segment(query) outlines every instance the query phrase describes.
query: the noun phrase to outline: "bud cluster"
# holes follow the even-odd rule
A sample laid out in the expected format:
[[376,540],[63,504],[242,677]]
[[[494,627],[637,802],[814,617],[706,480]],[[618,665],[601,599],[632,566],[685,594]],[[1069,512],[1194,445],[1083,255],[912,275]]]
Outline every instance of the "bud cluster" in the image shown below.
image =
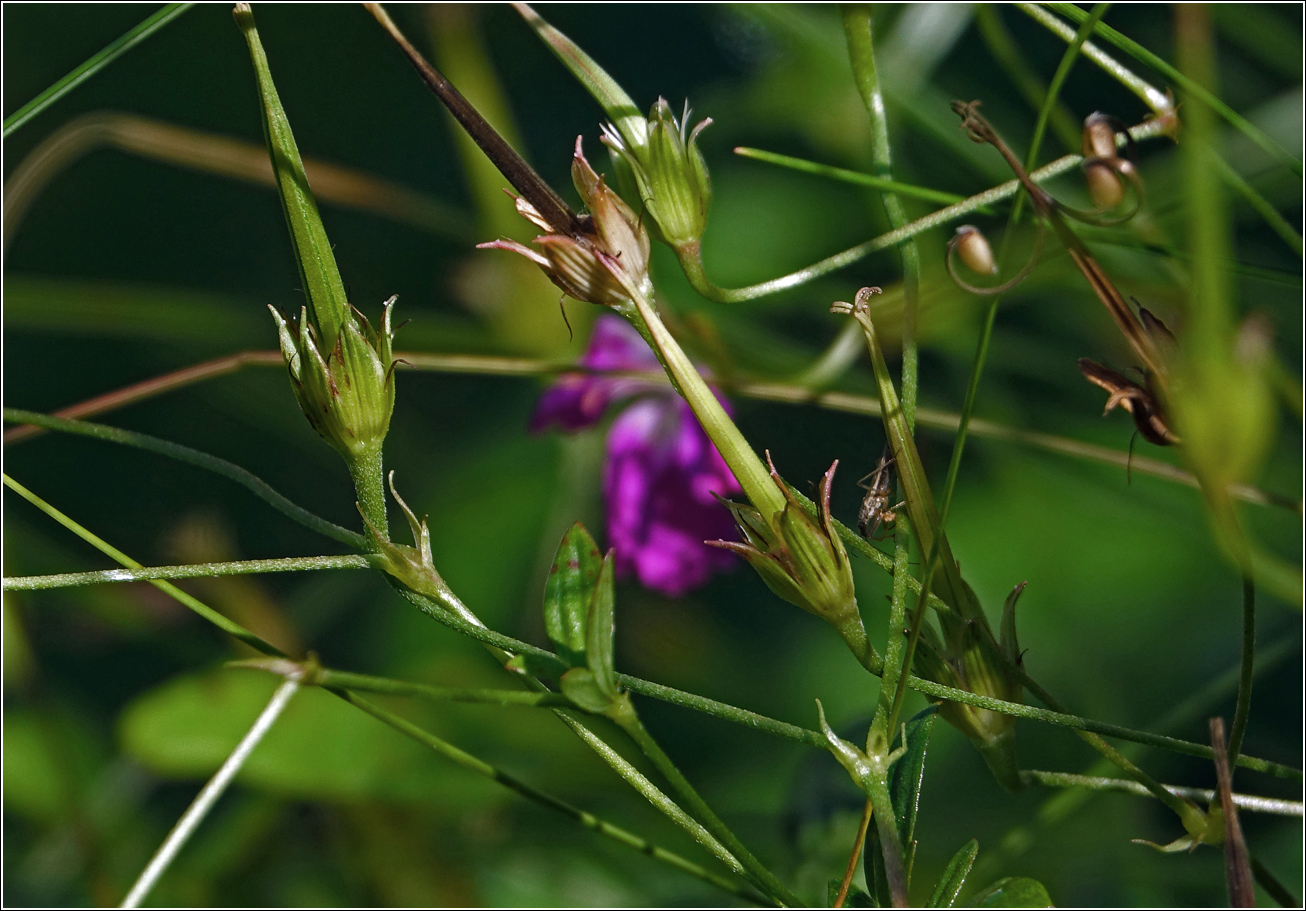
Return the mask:
[[856,599],[849,557],[834,527],[830,511],[830,493],[837,460],[821,480],[818,498],[819,522],[814,522],[778,475],[767,453],[772,479],[784,497],[785,506],[768,520],[755,508],[726,501],[746,542],[713,541],[708,543],[737,553],[753,566],[770,589],[781,598],[831,623],[860,659],[866,654],[868,646]]
[[352,465],[378,454],[387,432],[395,402],[392,313],[397,298],[393,296],[385,303],[379,327],[375,331],[356,309],[347,314],[336,339],[324,339],[305,306],[298,320],[287,321],[275,308],[269,308],[277,325],[281,351],[291,374],[293,392],[310,425]]
[[698,134],[712,122],[709,117],[689,130],[690,109],[687,104],[680,119],[675,118],[667,101],[660,97],[650,112],[644,131],[605,125],[603,140],[610,148],[623,185],[636,192],[664,240],[678,250],[697,244],[703,233],[711,200],[711,186],[706,164],[697,144]]

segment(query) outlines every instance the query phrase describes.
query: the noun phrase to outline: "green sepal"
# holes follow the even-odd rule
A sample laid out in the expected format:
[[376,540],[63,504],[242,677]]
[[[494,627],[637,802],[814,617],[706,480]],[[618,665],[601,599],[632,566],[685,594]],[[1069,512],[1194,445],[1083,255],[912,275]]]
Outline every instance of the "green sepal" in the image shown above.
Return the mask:
[[958,898],[965,881],[973,866],[979,850],[978,841],[973,838],[957,852],[947,865],[926,906],[928,908],[951,908]]
[[586,661],[588,669],[592,672],[596,684],[609,700],[614,699],[618,693],[615,674],[614,651],[615,646],[614,587],[614,553],[610,550],[602,562],[589,609],[586,636]]
[[[929,706],[905,723],[906,735],[905,749],[889,770],[888,787],[893,806],[900,842],[904,850],[904,870],[909,884],[915,851],[914,830],[919,802],[926,752],[937,714],[936,706]],[[883,862],[883,852],[877,828],[873,826],[869,829],[864,849],[863,864],[867,885],[886,908],[891,904]],[[893,742],[894,751],[904,746],[900,732]]]
[[1015,612],[1017,602],[1028,582],[1021,582],[1014,588],[1005,601],[1000,627],[1000,648],[1014,665],[1018,665],[1022,662],[1017,638]]
[[614,694],[607,693],[599,682],[592,670],[586,667],[575,667],[563,674],[560,681],[561,692],[581,710],[595,714],[606,714],[612,707],[614,700]]
[[[854,884],[850,884],[842,907],[869,908],[879,907],[865,890]],[[827,907],[834,907],[842,882],[838,879],[830,879],[827,884]]]
[[985,908],[1041,908],[1054,907],[1045,887],[1039,881],[1026,877],[1007,877],[997,881],[972,898],[967,904],[972,907]]
[[870,759],[858,748],[838,736],[829,725],[825,717],[822,703],[818,698],[816,702],[820,729],[832,754],[845,769],[860,789],[869,793],[870,784],[875,774],[875,769]]
[[577,521],[563,536],[546,580],[543,609],[546,632],[561,657],[573,668],[586,665],[586,634],[590,609],[603,561],[602,556],[593,538],[581,523]]
[[505,668],[512,672],[521,673],[538,678],[552,678],[558,675],[563,669],[562,664],[559,660],[537,655],[524,653],[515,655],[504,664]]

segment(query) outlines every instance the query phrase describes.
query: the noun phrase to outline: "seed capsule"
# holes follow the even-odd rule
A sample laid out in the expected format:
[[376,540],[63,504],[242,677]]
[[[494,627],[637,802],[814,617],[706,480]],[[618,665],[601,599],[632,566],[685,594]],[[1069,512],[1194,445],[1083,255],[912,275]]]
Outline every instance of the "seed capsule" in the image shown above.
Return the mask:
[[955,249],[962,262],[971,270],[982,275],[995,275],[998,270],[991,248],[983,233],[971,225],[963,225],[956,228],[956,233],[950,243]]
[[1085,177],[1090,198],[1097,209],[1104,211],[1113,209],[1123,201],[1125,193],[1121,179],[1112,167],[1102,160],[1090,159],[1084,163]]
[[1114,119],[1100,112],[1094,112],[1085,119],[1082,134],[1082,152],[1084,159],[1117,157],[1117,148],[1115,139],[1116,131]]

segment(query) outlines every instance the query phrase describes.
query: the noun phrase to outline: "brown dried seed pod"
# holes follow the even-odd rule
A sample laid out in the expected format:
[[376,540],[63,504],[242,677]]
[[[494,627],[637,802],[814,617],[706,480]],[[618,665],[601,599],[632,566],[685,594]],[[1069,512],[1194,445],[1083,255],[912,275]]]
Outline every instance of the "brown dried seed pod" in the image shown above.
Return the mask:
[[1085,119],[1082,134],[1082,154],[1084,158],[1112,158],[1117,155],[1115,119],[1101,112],[1094,112]]
[[1108,211],[1118,206],[1126,195],[1121,179],[1111,165],[1100,159],[1090,159],[1083,164],[1089,196],[1095,207],[1102,211]]
[[990,246],[982,232],[972,225],[963,225],[956,228],[956,233],[950,243],[955,249],[962,262],[970,269],[979,275],[993,275],[997,273],[998,268]]

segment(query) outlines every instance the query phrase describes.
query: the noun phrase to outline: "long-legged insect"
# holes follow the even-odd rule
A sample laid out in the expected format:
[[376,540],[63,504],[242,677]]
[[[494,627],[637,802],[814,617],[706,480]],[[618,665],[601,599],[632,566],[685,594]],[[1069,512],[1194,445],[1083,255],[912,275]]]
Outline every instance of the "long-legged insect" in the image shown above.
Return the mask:
[[[902,503],[890,506],[894,490],[895,472],[893,466],[894,461],[890,444],[886,443],[878,464],[875,470],[861,479],[857,484],[867,491],[859,511],[858,520],[859,533],[868,540],[874,537],[882,525],[891,525],[896,519],[896,510]],[[870,484],[864,483],[870,478]]]

